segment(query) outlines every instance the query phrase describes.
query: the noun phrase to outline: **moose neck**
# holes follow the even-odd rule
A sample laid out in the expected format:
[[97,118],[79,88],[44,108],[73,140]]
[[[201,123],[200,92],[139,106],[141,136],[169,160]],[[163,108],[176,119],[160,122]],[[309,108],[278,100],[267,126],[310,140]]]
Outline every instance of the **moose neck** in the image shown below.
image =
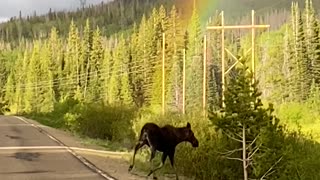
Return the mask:
[[176,146],[177,145],[182,142],[187,141],[186,135],[184,133],[184,128],[176,128],[175,131],[175,133],[174,133],[176,137],[175,142]]

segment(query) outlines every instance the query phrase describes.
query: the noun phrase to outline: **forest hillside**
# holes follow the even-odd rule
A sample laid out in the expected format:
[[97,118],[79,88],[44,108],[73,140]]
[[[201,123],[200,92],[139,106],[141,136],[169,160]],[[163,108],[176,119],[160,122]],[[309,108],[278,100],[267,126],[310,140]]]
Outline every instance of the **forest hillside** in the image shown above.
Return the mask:
[[[142,0],[116,0],[108,4],[102,4],[71,12],[50,12],[45,15],[14,18],[0,26],[0,106],[2,113],[26,116],[37,120],[46,125],[72,132],[78,135],[111,145],[113,149],[131,151],[143,125],[147,122],[154,122],[160,125],[169,124],[182,127],[190,123],[195,136],[199,139],[200,145],[197,149],[191,148],[189,144],[183,143],[177,147],[176,166],[179,173],[194,179],[265,179],[320,179],[320,107],[320,19],[317,12],[318,1],[306,0],[302,3],[291,2],[287,4],[267,4],[276,1],[238,0],[232,4],[239,8],[239,12],[249,14],[252,8],[257,8],[257,22],[271,24],[271,29],[256,32],[255,58],[256,66],[256,80],[253,84],[253,75],[250,71],[251,53],[246,53],[251,46],[251,33],[226,32],[223,46],[220,31],[205,31],[207,13],[203,13],[201,7],[208,4],[179,3],[170,1]],[[225,89],[222,89],[222,46],[242,61],[233,67],[226,75]],[[208,25],[221,25],[219,11],[211,10]],[[140,153],[138,166],[139,170],[146,170],[143,165],[148,161],[149,153]],[[226,68],[232,67],[235,61],[227,52],[225,58]],[[229,21],[237,24],[250,22],[250,18],[244,17]],[[169,164],[160,172],[165,173],[171,170]],[[261,7],[270,7],[270,11],[262,12]],[[216,3],[216,7],[225,5]],[[203,41],[206,34],[207,41]]]

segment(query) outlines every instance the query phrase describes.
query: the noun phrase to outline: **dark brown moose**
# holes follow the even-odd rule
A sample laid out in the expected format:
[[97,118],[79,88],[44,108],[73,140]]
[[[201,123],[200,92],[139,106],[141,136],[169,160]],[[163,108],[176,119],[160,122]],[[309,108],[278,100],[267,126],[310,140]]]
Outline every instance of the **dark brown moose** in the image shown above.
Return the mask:
[[[199,143],[191,129],[190,123],[188,122],[186,127],[174,127],[170,125],[165,125],[164,127],[160,127],[153,123],[146,123],[141,130],[139,140],[135,147],[133,157],[132,163],[129,168],[130,172],[134,166],[136,153],[141,148],[145,145],[149,146],[151,151],[150,164],[151,162],[151,170],[148,176],[152,175],[156,171],[163,167],[163,166],[168,155],[170,160],[170,161],[176,175],[176,179],[178,180],[178,175],[176,169],[174,165],[174,161],[175,149],[178,144],[182,142],[187,142],[191,143],[193,147],[198,147]],[[155,157],[156,151],[163,152],[161,160],[161,164],[157,168],[153,169],[153,165],[152,161]],[[158,179],[155,177],[154,175],[154,179]]]

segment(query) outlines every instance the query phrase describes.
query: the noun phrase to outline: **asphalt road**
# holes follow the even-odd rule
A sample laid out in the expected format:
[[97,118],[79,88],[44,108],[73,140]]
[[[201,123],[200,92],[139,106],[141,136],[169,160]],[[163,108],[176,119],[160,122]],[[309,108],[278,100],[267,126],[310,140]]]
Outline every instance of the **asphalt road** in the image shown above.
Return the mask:
[[62,147],[56,142],[44,134],[34,127],[19,119],[14,117],[10,117],[0,116],[0,180],[65,180],[69,179],[86,180],[104,180],[104,178],[90,169],[66,150],[58,147]]

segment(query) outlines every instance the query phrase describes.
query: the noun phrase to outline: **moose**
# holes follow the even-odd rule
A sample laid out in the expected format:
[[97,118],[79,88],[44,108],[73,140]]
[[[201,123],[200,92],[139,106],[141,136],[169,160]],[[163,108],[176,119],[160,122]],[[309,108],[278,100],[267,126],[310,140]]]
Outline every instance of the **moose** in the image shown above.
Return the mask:
[[[157,170],[161,169],[164,165],[167,157],[169,156],[170,161],[171,165],[175,172],[176,180],[178,180],[178,174],[174,165],[174,158],[176,146],[182,142],[187,142],[191,143],[194,148],[198,147],[199,143],[192,130],[191,131],[191,126],[189,122],[188,122],[186,127],[174,127],[170,125],[166,125],[161,127],[153,123],[147,123],[143,126],[141,130],[140,135],[138,142],[135,147],[133,156],[132,163],[129,167],[128,172],[132,171],[135,162],[135,158],[137,151],[141,148],[146,145],[150,148],[151,152],[150,163],[151,169],[148,175],[148,177],[153,173],[153,179],[157,179],[154,174]],[[157,151],[162,152],[161,165],[153,169],[153,164],[152,160],[153,160],[155,156]]]

